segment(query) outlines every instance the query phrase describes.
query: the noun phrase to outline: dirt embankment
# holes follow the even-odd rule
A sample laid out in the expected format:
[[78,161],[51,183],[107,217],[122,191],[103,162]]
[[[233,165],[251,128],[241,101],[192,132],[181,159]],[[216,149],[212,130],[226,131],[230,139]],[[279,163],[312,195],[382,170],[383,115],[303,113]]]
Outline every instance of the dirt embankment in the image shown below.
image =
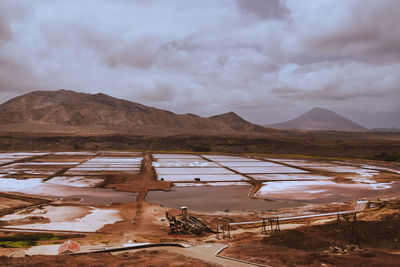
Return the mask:
[[207,146],[214,152],[241,153],[295,154],[336,157],[348,157],[371,158],[383,152],[389,154],[400,154],[400,134],[376,133],[317,132],[303,133],[286,133],[270,135],[250,135],[242,136],[236,135],[226,136],[220,135],[216,136],[206,135],[145,136],[121,134],[99,135],[82,135],[26,133],[4,133],[0,134],[0,150],[65,150],[95,150],[99,149],[140,150],[190,151],[199,146]]
[[35,266],[39,267],[46,266],[69,266],[73,267],[78,266],[96,266],[100,267],[102,266],[106,267],[123,266],[168,266],[174,267],[183,266],[197,266],[201,267],[210,266],[217,266],[200,260],[184,256],[180,254],[173,253],[162,250],[155,250],[151,251],[142,251],[135,253],[126,253],[114,256],[110,254],[93,254],[69,256],[70,255],[58,256],[35,256],[20,258],[0,257],[0,264],[3,266]]
[[[248,234],[243,234],[230,244],[229,248],[224,251],[223,255],[265,264],[273,265],[295,266],[299,265],[318,266],[322,264],[348,266],[396,266],[400,259],[400,255],[393,253],[400,249],[400,211],[397,210],[388,214],[377,216],[372,219],[358,219],[356,224],[348,223],[343,223],[339,225],[335,222],[323,225],[306,226],[294,229],[286,230],[268,237],[259,237]],[[350,252],[343,254],[332,254],[329,247],[336,246],[345,248],[349,244],[358,244],[361,246],[362,250]],[[353,226],[355,230],[355,234],[351,230]]]

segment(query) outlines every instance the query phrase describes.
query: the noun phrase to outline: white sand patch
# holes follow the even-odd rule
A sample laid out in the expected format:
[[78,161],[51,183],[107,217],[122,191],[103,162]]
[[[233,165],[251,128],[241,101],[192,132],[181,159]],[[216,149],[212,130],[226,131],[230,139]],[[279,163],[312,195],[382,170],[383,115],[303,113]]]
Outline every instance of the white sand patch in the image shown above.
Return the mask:
[[209,182],[205,183],[174,183],[174,186],[186,187],[189,186],[230,186],[245,185],[249,185],[248,183],[244,182]]
[[221,167],[209,168],[201,167],[203,168],[199,168],[193,167],[195,168],[156,168],[156,170],[159,175],[170,174],[233,174],[233,172]]
[[78,187],[94,187],[102,183],[105,179],[103,178],[90,178],[83,176],[76,176],[72,177],[62,176],[58,176],[60,177],[55,177],[46,182],[47,183],[48,183],[71,186]]
[[53,222],[73,221],[77,218],[83,217],[89,214],[90,209],[85,207],[77,206],[46,206],[38,208],[29,208],[18,211],[15,213],[6,215],[0,218],[0,221],[8,221],[24,219],[29,216],[41,216],[47,218]]
[[333,179],[333,177],[317,175],[305,174],[251,174],[250,177],[256,180],[283,180],[328,180]]
[[368,184],[369,187],[375,190],[389,189],[394,182],[393,181],[389,183],[374,183]]
[[3,192],[19,192],[24,191],[28,189],[34,188],[42,183],[40,182],[45,178],[34,178],[22,180],[20,180],[12,178],[1,178],[0,181],[0,191]]
[[306,190],[305,192],[312,194],[321,193],[327,191],[325,190]]
[[12,226],[5,226],[6,228],[29,229],[42,230],[65,231],[90,232],[95,232],[103,227],[108,224],[112,224],[118,221],[122,221],[118,211],[113,209],[102,209],[91,207],[90,213],[85,216],[80,218],[76,218],[72,221],[56,221],[48,223],[29,224]]
[[190,182],[195,181],[196,178],[200,178],[200,181],[214,182],[223,181],[243,181],[248,180],[247,178],[241,175],[235,174],[210,175],[194,174],[186,174],[182,175],[159,175],[157,180],[161,180],[173,182]]
[[275,173],[309,173],[306,171],[294,168],[283,166],[281,167],[234,167],[230,168],[241,173],[247,173],[251,174],[258,173],[262,174]]

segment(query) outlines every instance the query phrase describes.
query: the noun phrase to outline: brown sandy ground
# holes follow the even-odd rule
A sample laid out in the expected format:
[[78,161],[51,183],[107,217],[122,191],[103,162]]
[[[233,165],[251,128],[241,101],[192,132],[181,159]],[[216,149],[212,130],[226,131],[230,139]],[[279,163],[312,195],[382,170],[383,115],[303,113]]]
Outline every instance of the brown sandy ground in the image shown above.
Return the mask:
[[0,136],[0,151],[14,151],[19,150],[24,151],[31,150],[46,151],[99,150],[117,150],[150,151],[160,150],[171,151],[190,151],[200,144],[208,146],[213,152],[242,153],[297,154],[330,157],[344,157],[373,158],[383,152],[391,155],[400,153],[400,133],[376,133],[368,132],[362,133],[354,132],[294,131],[279,131],[275,133],[260,135],[199,135],[170,133],[169,137],[166,133],[145,135],[117,134],[87,134],[49,133],[9,132],[1,131]]
[[[391,205],[396,209],[391,209],[387,207],[375,212],[369,212],[358,216],[356,231],[361,249],[343,253],[332,253],[329,247],[336,246],[340,247],[340,239],[344,247],[349,244],[355,244],[357,239],[347,228],[345,232],[338,232],[336,221],[321,225],[309,225],[300,227],[295,229],[283,230],[279,233],[274,234],[266,237],[249,233],[244,233],[235,237],[234,242],[230,242],[228,248],[222,252],[222,255],[274,266],[332,266],[336,265],[345,266],[398,266],[400,259],[400,255],[398,252],[400,249],[400,212],[397,205]],[[396,204],[400,204],[399,199]]]
[[98,267],[105,266],[109,267],[124,266],[169,266],[173,267],[184,266],[194,266],[198,267],[209,266],[218,266],[207,263],[200,260],[188,257],[182,255],[161,250],[156,250],[154,251],[142,251],[135,253],[125,253],[120,255],[102,254],[98,254],[76,255],[72,256],[68,255],[62,256],[35,256],[19,258],[0,257],[0,264],[3,266],[35,266],[39,267],[46,266],[68,266],[72,267],[83,266],[94,266]]

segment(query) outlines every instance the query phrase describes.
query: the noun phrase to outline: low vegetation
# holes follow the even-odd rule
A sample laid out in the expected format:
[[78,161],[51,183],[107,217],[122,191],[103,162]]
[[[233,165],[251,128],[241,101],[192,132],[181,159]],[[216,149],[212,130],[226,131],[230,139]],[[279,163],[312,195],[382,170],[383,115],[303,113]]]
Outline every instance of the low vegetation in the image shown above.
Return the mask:
[[48,233],[37,233],[27,234],[19,233],[17,234],[1,236],[0,237],[0,247],[7,248],[23,248],[30,247],[38,245],[40,241],[61,240],[67,239],[71,237],[70,236],[58,235],[56,235]]
[[197,144],[192,146],[192,151],[197,152],[209,152],[211,151],[211,147],[209,145],[203,144]]
[[374,159],[379,160],[381,160],[391,162],[400,162],[400,153],[391,153],[393,154],[383,152],[379,154],[374,156]]

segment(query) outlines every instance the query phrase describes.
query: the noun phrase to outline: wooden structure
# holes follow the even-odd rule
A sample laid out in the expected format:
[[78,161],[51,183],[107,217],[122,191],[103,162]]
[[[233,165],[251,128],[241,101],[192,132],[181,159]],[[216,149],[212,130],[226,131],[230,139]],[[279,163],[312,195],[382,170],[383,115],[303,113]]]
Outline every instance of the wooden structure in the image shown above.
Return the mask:
[[340,246],[343,251],[347,244],[348,245],[356,244],[361,249],[360,241],[359,243],[359,238],[357,226],[357,212],[347,214],[339,214],[338,212],[337,218],[334,237],[333,244],[335,246]]
[[[263,219],[261,229],[261,233],[264,235],[266,235],[274,233],[280,232],[279,216],[275,218],[269,218]],[[267,229],[267,221],[270,225],[270,230]]]
[[179,211],[173,209],[166,212],[166,217],[169,222],[170,234],[192,234],[201,235],[205,233],[205,232],[209,232],[214,233],[213,231],[202,222],[194,216],[188,214],[188,207],[181,207]]

